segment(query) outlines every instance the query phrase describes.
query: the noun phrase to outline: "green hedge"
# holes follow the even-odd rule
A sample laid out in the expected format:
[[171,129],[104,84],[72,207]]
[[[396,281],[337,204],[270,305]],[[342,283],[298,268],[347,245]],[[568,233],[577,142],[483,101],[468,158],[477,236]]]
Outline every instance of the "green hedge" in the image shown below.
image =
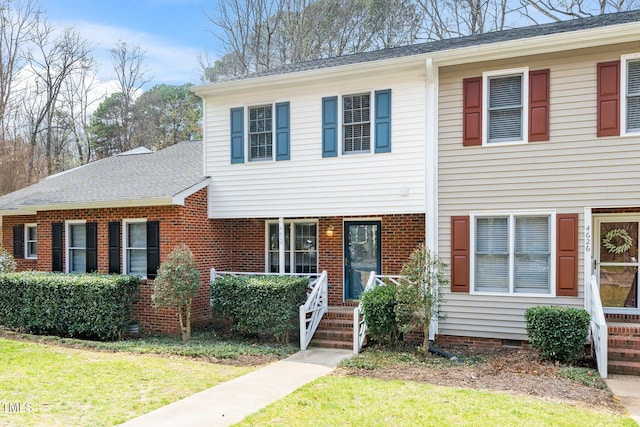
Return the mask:
[[582,309],[553,306],[535,306],[527,309],[525,313],[526,327],[530,340],[531,347],[539,351],[542,356],[553,361],[568,363],[575,361],[583,355],[590,322],[590,316],[588,312]]
[[393,345],[397,342],[398,336],[398,328],[395,311],[396,301],[396,286],[378,286],[365,292],[361,296],[361,301],[363,308],[366,323],[369,336],[375,341],[381,344],[385,345],[389,344]]
[[307,278],[291,276],[226,276],[212,281],[211,288],[212,311],[215,317],[229,322],[232,331],[245,335],[253,335],[272,338],[282,341],[288,340],[289,333],[298,330],[298,320],[299,306],[306,302],[308,282]]
[[118,338],[125,322],[130,318],[132,305],[139,296],[139,279],[131,276],[86,274],[67,274],[35,272],[0,274],[0,324],[31,333],[106,340]]

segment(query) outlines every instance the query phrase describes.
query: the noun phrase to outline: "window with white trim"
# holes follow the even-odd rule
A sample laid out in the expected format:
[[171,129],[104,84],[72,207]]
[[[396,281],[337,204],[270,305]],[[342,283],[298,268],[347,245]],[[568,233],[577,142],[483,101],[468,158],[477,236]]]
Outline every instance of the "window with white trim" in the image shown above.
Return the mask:
[[37,224],[25,224],[25,258],[30,259],[37,259]]
[[[302,222],[285,222],[285,273],[318,273],[317,258],[317,244],[318,240],[317,229],[317,222],[306,221]],[[269,222],[267,225],[267,271],[276,273],[279,272],[280,249],[279,242],[279,223]]]
[[475,215],[472,221],[472,235],[473,253],[472,260],[473,288],[474,292],[517,294],[551,294],[553,289],[554,258],[552,253],[554,246],[554,214],[550,213]]
[[125,274],[136,275],[144,277],[147,275],[147,225],[146,220],[127,220],[124,222],[125,228],[124,238],[125,256]]
[[79,273],[85,273],[87,265],[87,243],[86,222],[71,222],[67,224],[67,248],[68,272]]
[[621,109],[624,116],[622,125],[625,133],[640,133],[640,54],[635,54],[631,55],[622,55],[622,85],[624,92],[622,99],[623,105]]
[[362,93],[364,94],[348,95],[343,96],[343,153],[362,152],[370,152],[371,146],[370,93]]
[[483,113],[483,138],[485,144],[489,144],[527,142],[528,120],[527,102],[528,98],[528,69],[524,68],[503,71],[487,72],[483,74],[483,95],[485,115]]
[[273,122],[272,105],[263,105],[259,106],[249,107],[249,160],[253,161],[258,160],[271,160],[273,157]]

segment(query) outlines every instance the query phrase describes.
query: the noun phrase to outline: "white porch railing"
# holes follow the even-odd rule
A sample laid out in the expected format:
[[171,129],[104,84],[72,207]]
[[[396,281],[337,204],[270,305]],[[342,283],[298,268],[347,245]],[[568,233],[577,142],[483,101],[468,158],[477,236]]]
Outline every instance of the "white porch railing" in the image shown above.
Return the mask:
[[[353,351],[356,355],[360,353],[367,333],[365,318],[362,306],[362,302],[360,302],[358,306],[354,310],[354,320],[353,343]],[[367,283],[363,292],[365,292],[378,286],[383,286],[387,284],[382,280],[385,279],[398,286],[398,281],[402,276],[393,276],[377,275],[373,270],[369,276]]]
[[323,316],[328,310],[328,287],[327,272],[323,271],[321,275],[309,285],[311,291],[308,295],[307,300],[304,305],[299,306],[300,342],[300,346],[301,350],[305,350],[308,346]]
[[590,330],[593,342],[599,373],[602,378],[607,378],[608,358],[607,359],[608,345],[608,331],[601,301],[596,277],[592,275],[588,292],[585,293],[585,306],[591,317],[590,326]]

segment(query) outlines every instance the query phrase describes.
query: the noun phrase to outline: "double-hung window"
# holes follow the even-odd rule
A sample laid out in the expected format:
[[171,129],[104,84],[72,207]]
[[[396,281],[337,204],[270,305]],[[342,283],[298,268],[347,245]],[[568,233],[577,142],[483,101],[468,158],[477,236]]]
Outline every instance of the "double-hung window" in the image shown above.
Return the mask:
[[[304,222],[286,222],[284,232],[285,273],[317,273],[317,244],[318,240],[317,231],[317,223],[306,221]],[[269,222],[267,229],[267,272],[279,273],[280,257],[279,232],[279,223]]]
[[68,243],[68,272],[81,273],[87,272],[87,241],[86,222],[70,222],[67,229],[68,235],[67,241]]
[[273,156],[273,118],[271,105],[264,105],[262,106],[249,107],[249,160],[253,161],[258,160],[271,160]]
[[625,133],[640,133],[640,54],[622,55],[622,86],[624,95],[622,98],[623,105],[621,109],[623,116],[622,125]]
[[125,241],[124,245],[125,249],[125,256],[126,274],[146,276],[147,272],[147,226],[146,221],[140,220],[125,222]]
[[528,69],[515,69],[511,70],[484,73],[483,86],[485,105],[485,114],[483,114],[483,132],[485,144],[527,142],[528,120],[528,107],[526,103],[528,96]]
[[343,153],[362,152],[370,152],[371,140],[370,101],[370,93],[343,96]]
[[30,259],[37,259],[37,224],[25,224],[25,258]]
[[512,214],[475,215],[472,221],[473,233],[472,280],[474,292],[517,294],[552,294],[553,285],[554,259],[551,248],[555,247],[553,239],[554,234],[553,225],[555,221],[552,213],[534,214]]

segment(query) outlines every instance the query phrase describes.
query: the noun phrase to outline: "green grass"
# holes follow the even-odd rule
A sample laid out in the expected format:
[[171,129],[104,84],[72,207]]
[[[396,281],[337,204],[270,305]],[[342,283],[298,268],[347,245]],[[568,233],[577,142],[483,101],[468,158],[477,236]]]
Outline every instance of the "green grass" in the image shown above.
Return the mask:
[[637,426],[633,420],[611,414],[578,408],[568,405],[551,403],[519,396],[439,386],[414,382],[379,380],[365,378],[328,376],[302,387],[292,394],[245,419],[238,425],[243,426],[391,426],[512,426],[520,425],[535,426]]
[[593,388],[604,389],[608,388],[604,380],[600,376],[597,370],[589,368],[579,367],[564,366],[560,368],[560,375],[563,377]]
[[[0,338],[0,425],[23,426],[100,426],[118,424],[162,406],[248,372],[254,368],[218,365],[199,360],[191,360],[180,357],[158,357],[147,355],[90,351]],[[9,403],[16,409],[16,403],[20,403],[21,412],[9,411]],[[155,348],[153,344],[147,343],[148,349]]]
[[298,351],[298,347],[288,346],[248,343],[240,341],[228,340],[221,340],[212,332],[194,332],[190,343],[183,343],[179,337],[163,336],[153,336],[136,339],[108,342],[82,340],[70,338],[61,338],[54,336],[41,336],[15,333],[8,331],[0,331],[0,337],[15,338],[49,344],[60,344],[68,346],[105,351],[144,354],[168,355],[212,359],[237,359],[243,356],[267,356],[277,360]]

